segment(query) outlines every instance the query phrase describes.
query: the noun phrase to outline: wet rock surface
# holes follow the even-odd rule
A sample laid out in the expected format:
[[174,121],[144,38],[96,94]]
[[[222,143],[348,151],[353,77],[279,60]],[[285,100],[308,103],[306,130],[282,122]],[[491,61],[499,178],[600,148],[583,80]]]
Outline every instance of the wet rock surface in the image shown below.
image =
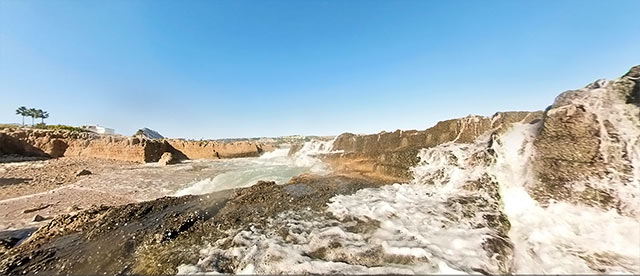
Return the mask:
[[542,112],[499,112],[490,117],[472,116],[439,122],[434,126],[424,131],[410,130],[406,131],[398,130],[394,132],[383,132],[371,135],[358,135],[347,133],[339,135],[333,144],[333,149],[345,151],[343,153],[326,156],[323,160],[330,164],[333,169],[339,172],[355,173],[377,178],[401,182],[410,180],[411,176],[409,169],[418,163],[417,153],[422,148],[431,148],[448,142],[463,143],[472,143],[481,135],[491,131],[499,133],[514,123],[519,122],[528,123],[537,121],[542,118]]
[[38,229],[36,228],[25,228],[21,229],[15,230],[10,230],[0,231],[0,257],[5,253],[12,248],[16,246],[30,236],[34,232]]
[[261,182],[249,188],[225,191],[199,196],[187,196],[176,198],[164,198],[152,201],[116,207],[97,207],[72,215],[59,216],[33,234],[28,240],[6,252],[0,264],[0,273],[5,274],[39,273],[54,274],[140,273],[145,274],[174,274],[178,265],[187,262],[196,262],[204,238],[214,239],[228,235],[224,230],[235,229],[250,224],[264,224],[268,218],[287,210],[309,210],[321,212],[326,208],[326,202],[336,194],[349,194],[365,187],[375,187],[383,184],[366,180],[341,177],[329,177],[323,178],[304,176],[294,179],[288,185],[276,185],[272,182]]
[[637,154],[636,149],[640,144],[637,135],[640,130],[640,108],[636,105],[637,99],[636,94],[639,86],[636,75],[639,67],[635,67],[622,78],[611,81],[598,80],[582,89],[567,91],[559,95],[551,107],[545,111],[542,125],[535,141],[536,153],[535,167],[537,182],[529,191],[540,201],[547,204],[550,200],[565,200],[605,208],[615,208],[622,212],[628,212],[629,203],[627,199],[608,183],[626,183],[630,189],[637,185],[633,169]]

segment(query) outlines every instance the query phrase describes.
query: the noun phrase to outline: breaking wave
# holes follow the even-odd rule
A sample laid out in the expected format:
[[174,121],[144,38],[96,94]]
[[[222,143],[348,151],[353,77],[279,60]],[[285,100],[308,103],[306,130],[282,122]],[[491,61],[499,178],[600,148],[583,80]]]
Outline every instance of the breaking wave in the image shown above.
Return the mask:
[[273,151],[265,153],[259,157],[255,158],[241,158],[226,160],[217,160],[205,162],[199,162],[200,166],[204,164],[214,167],[220,167],[222,172],[216,176],[193,182],[174,194],[177,196],[192,194],[203,194],[230,189],[252,186],[261,180],[266,181],[274,181],[279,184],[287,183],[292,177],[305,173],[324,174],[329,173],[329,168],[321,161],[316,157],[321,154],[332,153],[332,148],[333,140],[329,141],[318,141],[314,140],[304,143],[300,150],[296,152],[293,156],[288,156],[290,148],[279,148]]
[[202,250],[199,264],[179,266],[179,274],[197,273],[219,269],[214,263],[221,258],[233,260],[232,273],[398,273],[402,274],[423,273],[640,273],[640,254],[637,247],[640,242],[640,224],[637,219],[601,209],[557,201],[544,208],[527,193],[526,188],[532,179],[529,159],[534,155],[532,143],[538,124],[514,124],[512,128],[497,136],[485,135],[473,144],[450,143],[420,151],[421,162],[413,168],[414,178],[413,182],[360,190],[352,195],[338,195],[331,199],[327,214],[284,213],[269,220],[267,228],[251,227],[230,235],[231,247],[223,247],[229,240],[220,240]]
[[[210,272],[257,273],[277,274],[282,273],[386,273],[409,274],[413,273],[556,274],[640,273],[640,184],[640,107],[627,103],[626,95],[617,92],[617,83],[599,81],[579,90],[562,93],[546,115],[567,114],[559,120],[568,121],[572,114],[582,112],[578,122],[596,129],[599,150],[609,174],[600,179],[578,180],[570,189],[578,189],[582,186],[597,187],[618,200],[615,208],[595,207],[578,200],[551,200],[542,204],[531,196],[530,189],[537,186],[533,165],[536,157],[534,142],[542,126],[542,121],[530,124],[518,123],[488,132],[471,144],[447,143],[419,151],[420,162],[412,168],[413,181],[375,188],[362,189],[351,195],[338,195],[331,198],[326,213],[288,212],[269,219],[265,228],[255,225],[230,231],[228,238],[215,241],[201,251],[201,260],[196,264],[178,266],[179,274]],[[330,145],[306,145],[300,152],[331,152]],[[565,150],[561,141],[556,145],[558,150]],[[226,267],[219,267],[220,260],[225,260]]]

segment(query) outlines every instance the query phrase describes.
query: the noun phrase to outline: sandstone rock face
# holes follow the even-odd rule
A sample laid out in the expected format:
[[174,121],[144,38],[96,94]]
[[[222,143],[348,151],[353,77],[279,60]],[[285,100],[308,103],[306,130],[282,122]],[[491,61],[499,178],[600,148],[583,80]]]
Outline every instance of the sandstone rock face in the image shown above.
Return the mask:
[[626,198],[625,190],[638,188],[637,180],[639,176],[638,168],[640,143],[640,111],[637,100],[639,86],[640,67],[636,66],[622,78],[611,81],[598,80],[582,89],[567,91],[559,95],[551,107],[545,112],[542,125],[535,141],[536,157],[534,164],[536,173],[536,184],[529,188],[530,193],[540,201],[545,203],[552,199],[583,203],[604,208],[616,208],[622,212],[639,211],[637,199]]
[[357,135],[349,133],[341,134],[333,143],[333,150],[343,150],[345,153],[327,156],[323,159],[331,165],[333,169],[339,172],[364,174],[368,176],[396,181],[408,181],[412,177],[409,168],[417,164],[418,160],[417,153],[422,148],[428,148],[449,142],[462,143],[472,143],[481,135],[491,130],[499,132],[505,127],[517,122],[529,123],[542,119],[542,112],[500,112],[490,117],[472,116],[439,122],[433,127],[423,131],[412,130],[406,131],[398,130],[394,132],[383,132],[371,135]]
[[175,164],[179,163],[179,160],[176,158],[174,156],[171,152],[165,152],[161,157],[159,161],[157,162],[161,165],[168,165]]
[[162,154],[168,150],[168,146],[163,141],[126,137],[107,137],[95,139],[72,139],[68,140],[68,147],[63,156],[83,156],[117,160],[138,162],[142,163],[147,162],[154,162],[158,161]]
[[[53,157],[60,157],[68,147],[64,140],[69,136],[61,132],[48,132],[36,130],[19,130],[8,129],[0,131],[0,154],[16,154],[24,156]],[[85,135],[88,137],[88,134],[82,134]]]
[[275,150],[275,145],[249,142],[244,141],[240,142],[232,142],[200,141],[189,141],[172,139],[170,140],[166,140],[171,147],[182,154],[189,159],[218,159],[227,158],[250,157],[256,157],[260,155],[264,152]]
[[66,131],[59,131],[28,129],[19,129],[15,130],[3,130],[0,133],[0,153],[5,154],[16,154],[26,156],[58,157],[67,156],[96,157],[97,158],[139,162],[153,162],[158,160],[163,152],[167,151],[167,146],[164,142],[152,140],[119,136],[105,136],[92,133],[81,133]]
[[266,151],[271,151],[275,149],[275,145],[255,143],[246,141],[228,143],[224,142],[204,141],[168,140],[150,139],[142,137],[130,137],[111,135],[102,135],[91,133],[79,133],[73,132],[30,129],[19,129],[13,130],[5,129],[0,131],[0,155],[11,154],[26,156],[50,157],[54,158],[64,156],[90,157],[137,162],[157,162],[165,152],[171,152],[176,159],[211,159],[245,157],[256,157]]

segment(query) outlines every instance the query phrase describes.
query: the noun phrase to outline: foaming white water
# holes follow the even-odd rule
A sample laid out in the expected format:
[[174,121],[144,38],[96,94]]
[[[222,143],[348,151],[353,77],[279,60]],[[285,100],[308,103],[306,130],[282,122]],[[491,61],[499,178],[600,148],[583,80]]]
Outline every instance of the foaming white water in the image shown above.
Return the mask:
[[[289,221],[295,214],[283,214],[266,228],[244,230],[230,236],[234,244],[231,248],[221,249],[219,244],[213,244],[201,252],[203,258],[198,264],[180,266],[180,273],[195,273],[219,269],[215,265],[217,259],[235,259],[233,273],[395,273],[400,274],[467,273],[488,272],[499,273],[503,265],[483,248],[487,239],[498,238],[494,230],[486,227],[476,227],[484,214],[494,214],[489,209],[478,210],[477,216],[466,218],[455,209],[462,208],[458,202],[449,199],[456,191],[465,194],[460,189],[467,179],[466,175],[481,175],[476,167],[464,167],[474,151],[482,151],[482,145],[461,145],[452,143],[438,148],[422,151],[423,162],[415,170],[416,182],[408,184],[396,184],[375,189],[363,189],[352,195],[339,195],[331,199],[328,210],[335,218],[324,218],[316,214]],[[349,224],[354,223],[353,217],[363,224],[370,224],[370,229],[365,231],[353,231]],[[285,227],[292,237],[283,238],[278,226]],[[488,196],[482,200],[491,200]],[[438,177],[429,176],[435,173]]]
[[[411,183],[390,185],[379,188],[363,189],[351,195],[339,195],[332,198],[328,208],[333,217],[323,217],[317,214],[299,217],[294,213],[286,213],[271,221],[266,228],[248,228],[231,235],[232,244],[231,248],[222,248],[222,242],[212,244],[201,252],[203,258],[197,265],[181,265],[179,273],[191,273],[217,270],[216,259],[231,259],[235,261],[232,271],[236,273],[453,273],[533,273],[537,274],[598,273],[640,273],[640,221],[637,217],[620,214],[614,210],[606,210],[563,202],[553,202],[544,208],[528,194],[527,188],[533,181],[531,162],[534,153],[533,142],[538,124],[514,124],[512,128],[496,136],[485,135],[472,144],[449,143],[420,151],[421,162],[413,169],[414,179]],[[370,230],[356,232],[349,224],[355,221],[370,225]],[[496,225],[495,217],[506,217],[511,226]],[[607,182],[612,187],[624,186],[618,182]],[[624,190],[637,198],[639,191]],[[289,232],[284,237],[278,227],[283,227]]]
[[295,166],[305,167],[309,167],[312,172],[318,173],[327,172],[328,168],[322,161],[317,158],[318,155],[332,153],[338,153],[342,151],[333,151],[333,143],[337,137],[332,140],[328,141],[321,141],[313,140],[309,142],[304,143],[300,150],[297,151],[293,156],[293,162]]
[[251,186],[255,184],[260,180],[267,181],[274,181],[279,184],[285,183],[295,176],[305,173],[325,174],[329,172],[329,168],[320,160],[316,157],[320,154],[331,153],[333,140],[329,141],[314,141],[306,142],[299,151],[292,156],[288,156],[289,148],[280,148],[270,152],[265,153],[259,157],[255,158],[242,158],[202,162],[199,164],[205,164],[214,167],[219,167],[223,172],[214,177],[196,181],[189,184],[184,188],[175,193],[176,197],[189,194],[202,194],[229,189],[241,188]]
[[212,192],[251,186],[261,180],[266,181],[274,181],[279,184],[286,183],[292,177],[308,171],[308,168],[300,167],[294,167],[283,164],[272,164],[268,165],[262,164],[249,164],[241,164],[239,167],[230,171],[222,173],[212,178],[208,178],[192,183],[187,187],[176,192],[176,196],[192,194],[203,194]]
[[[268,220],[266,229],[252,225],[225,239],[218,240],[200,252],[203,257],[196,265],[182,265],[178,267],[178,274],[201,274],[207,272],[216,272],[220,260],[232,260],[227,268],[238,274],[304,274],[308,273],[329,274],[341,273],[352,274],[413,274],[421,272],[438,273],[436,272],[461,273],[448,267],[445,263],[431,262],[427,259],[406,258],[383,252],[382,243],[370,233],[351,230],[359,223],[354,221],[346,222],[307,212],[286,212]],[[220,249],[221,245],[230,242],[232,248]],[[390,265],[379,265],[389,261]],[[280,227],[280,231],[273,230]]]
[[[636,217],[620,215],[614,210],[607,210],[557,201],[544,209],[527,193],[526,188],[533,179],[530,164],[537,125],[514,124],[513,128],[495,139],[491,147],[495,153],[495,159],[489,164],[478,163],[472,156],[482,154],[487,141],[485,136],[474,145],[445,144],[435,148],[423,150],[420,155],[422,162],[413,169],[415,178],[413,183],[362,190],[351,196],[336,196],[328,209],[338,217],[353,216],[381,221],[381,229],[394,234],[389,236],[402,241],[411,241],[412,248],[418,247],[451,264],[454,268],[465,271],[481,268],[489,272],[538,273],[640,273],[640,222]],[[451,221],[449,212],[457,212],[443,203],[458,196],[475,195],[490,200],[484,191],[467,191],[462,186],[486,173],[499,184],[501,205],[511,224],[508,236],[513,245],[513,256],[506,256],[514,261],[507,271],[501,270],[498,263],[487,258],[482,242],[493,233],[488,229],[472,229],[474,224],[483,219],[481,213],[474,218],[464,218]],[[621,183],[608,183],[623,187]]]
[[[497,211],[469,206],[464,206],[459,200],[465,197],[484,202],[488,205],[497,204],[485,191],[466,191],[463,187],[468,181],[480,179],[484,172],[482,164],[470,165],[472,159],[482,157],[490,136],[486,135],[477,144],[463,144],[449,143],[433,148],[422,150],[420,154],[421,162],[413,168],[414,180],[407,184],[396,184],[375,189],[363,189],[352,195],[347,196],[341,195],[334,197],[329,205],[329,211],[339,218],[355,217],[361,219],[372,219],[380,222],[380,227],[377,231],[380,239],[384,241],[384,249],[395,254],[417,256],[441,263],[445,263],[454,270],[470,273],[477,271],[492,273],[501,273],[505,264],[501,263],[492,252],[487,252],[484,245],[487,240],[493,238],[499,239],[497,231],[482,225],[483,215],[497,215]],[[473,212],[469,217],[463,212]],[[416,271],[420,273],[433,273],[428,271]]]
[[[544,208],[527,193],[526,188],[533,180],[529,161],[534,154],[533,142],[537,125],[522,125],[516,124],[512,130],[504,134],[498,139],[494,148],[497,155],[495,165],[490,168],[500,184],[504,210],[511,224],[509,237],[514,244],[514,273],[543,273],[547,274],[562,273],[640,273],[640,220],[636,217],[620,215],[614,210],[607,210],[562,202],[555,202]],[[606,180],[609,186],[624,189],[623,183]],[[636,198],[640,191],[635,190]]]
[[[618,90],[621,84],[616,81],[599,80],[584,88],[563,97],[569,98],[571,104],[549,111],[554,112],[568,109],[568,114],[578,106],[594,117],[599,127],[599,133],[598,138],[600,142],[599,150],[604,163],[608,164],[607,169],[609,173],[606,179],[599,179],[577,184],[611,192],[621,203],[620,209],[630,214],[636,214],[640,219],[640,201],[638,195],[640,188],[640,108],[636,105],[627,103],[627,95]],[[625,171],[624,166],[630,166],[632,171]]]

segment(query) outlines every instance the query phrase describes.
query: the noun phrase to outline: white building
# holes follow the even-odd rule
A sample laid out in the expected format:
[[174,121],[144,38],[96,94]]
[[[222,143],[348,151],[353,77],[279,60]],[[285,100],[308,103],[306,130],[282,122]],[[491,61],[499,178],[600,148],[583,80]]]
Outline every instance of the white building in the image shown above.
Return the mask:
[[115,134],[115,130],[114,129],[101,126],[97,125],[89,125],[87,126],[83,126],[84,129],[100,134]]

